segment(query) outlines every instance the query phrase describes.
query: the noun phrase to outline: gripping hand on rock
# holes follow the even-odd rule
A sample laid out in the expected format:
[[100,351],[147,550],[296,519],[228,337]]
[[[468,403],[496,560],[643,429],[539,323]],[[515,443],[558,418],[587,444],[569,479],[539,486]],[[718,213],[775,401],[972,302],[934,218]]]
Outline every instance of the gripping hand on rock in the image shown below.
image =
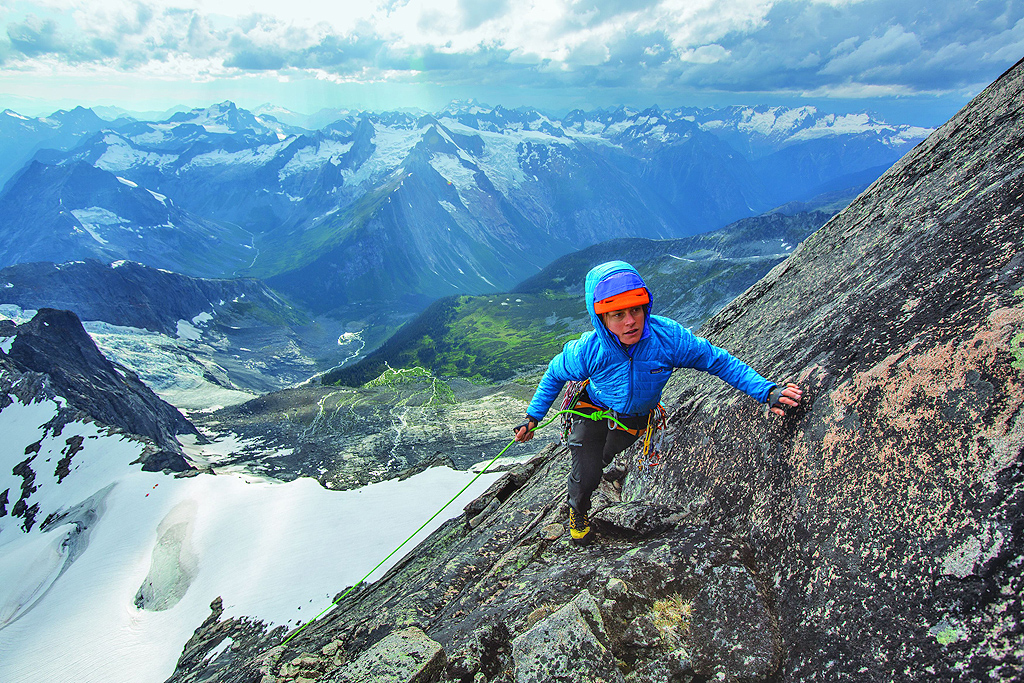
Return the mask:
[[794,383],[789,383],[784,387],[778,384],[772,389],[769,395],[768,402],[769,407],[772,412],[780,416],[784,416],[786,412],[786,407],[795,407],[799,406],[802,398],[802,389]]

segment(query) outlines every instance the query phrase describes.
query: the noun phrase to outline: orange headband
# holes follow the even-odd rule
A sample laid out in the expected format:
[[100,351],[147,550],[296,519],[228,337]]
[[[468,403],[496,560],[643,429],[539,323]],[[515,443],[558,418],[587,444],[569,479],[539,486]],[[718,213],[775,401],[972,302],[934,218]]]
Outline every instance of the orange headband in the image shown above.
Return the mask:
[[597,314],[640,306],[650,303],[649,293],[645,287],[641,287],[608,297],[600,301],[595,302],[594,309]]

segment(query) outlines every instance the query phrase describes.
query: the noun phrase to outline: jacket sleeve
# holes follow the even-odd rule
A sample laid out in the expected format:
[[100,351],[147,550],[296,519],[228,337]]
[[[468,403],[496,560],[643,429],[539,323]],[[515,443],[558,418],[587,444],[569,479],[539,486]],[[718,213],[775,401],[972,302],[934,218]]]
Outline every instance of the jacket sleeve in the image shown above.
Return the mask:
[[587,357],[581,348],[585,347],[588,336],[593,333],[588,333],[579,339],[570,341],[565,344],[562,351],[551,360],[547,369],[539,383],[535,393],[527,409],[527,414],[538,421],[542,420],[561,391],[566,381],[580,381],[589,377],[583,359]]
[[767,401],[770,391],[776,385],[766,379],[746,364],[723,349],[713,345],[705,339],[698,337],[680,324],[680,339],[675,350],[678,355],[673,360],[676,367],[687,367],[702,370],[715,375],[733,387],[747,394],[762,404]]

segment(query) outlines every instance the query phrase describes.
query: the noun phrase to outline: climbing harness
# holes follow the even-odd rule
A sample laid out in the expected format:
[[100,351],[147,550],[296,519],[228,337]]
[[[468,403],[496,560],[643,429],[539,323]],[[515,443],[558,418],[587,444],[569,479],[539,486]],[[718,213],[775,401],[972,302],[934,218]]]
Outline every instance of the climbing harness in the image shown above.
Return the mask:
[[[667,420],[667,412],[661,403],[649,412],[646,428],[629,429],[617,419],[618,415],[610,409],[603,409],[582,399],[585,387],[589,384],[588,380],[569,382],[566,386],[561,409],[562,443],[567,446],[572,427],[573,415],[583,415],[595,420],[608,419],[609,429],[619,429],[635,436],[643,436],[643,441],[634,464],[636,475],[645,481],[649,481],[653,473],[653,469],[659,465]],[[576,409],[591,409],[596,412],[588,414],[578,413]]]
[[568,445],[568,438],[572,428],[572,413],[568,412],[575,409],[583,391],[589,382],[589,379],[581,381],[573,381],[568,383],[565,388],[563,401],[560,408],[561,416],[562,437],[561,442],[564,445]]

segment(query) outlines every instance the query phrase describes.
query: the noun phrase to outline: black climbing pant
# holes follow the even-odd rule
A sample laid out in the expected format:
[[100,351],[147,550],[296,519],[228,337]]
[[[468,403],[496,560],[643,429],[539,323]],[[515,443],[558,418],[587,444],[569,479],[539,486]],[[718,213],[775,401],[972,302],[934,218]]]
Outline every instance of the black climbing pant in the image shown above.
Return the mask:
[[[620,429],[609,429],[608,420],[597,421],[577,416],[573,418],[568,444],[572,457],[572,466],[568,481],[568,500],[573,509],[580,513],[588,512],[591,505],[591,496],[600,483],[604,468],[611,463],[614,457],[634,443],[639,437]],[[621,422],[631,429],[644,430],[648,419],[645,417],[619,418]],[[592,413],[594,409],[583,409],[579,412]]]

